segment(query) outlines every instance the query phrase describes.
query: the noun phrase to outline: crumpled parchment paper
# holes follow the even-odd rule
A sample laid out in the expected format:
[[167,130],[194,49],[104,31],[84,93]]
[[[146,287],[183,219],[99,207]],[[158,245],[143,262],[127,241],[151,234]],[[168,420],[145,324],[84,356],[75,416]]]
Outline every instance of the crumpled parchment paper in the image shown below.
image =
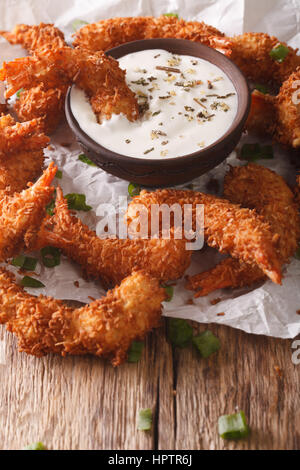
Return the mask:
[[[187,2],[183,0],[162,0],[158,1],[136,0],[66,0],[62,1],[58,0],[2,0],[0,4],[0,29],[10,29],[17,23],[37,24],[41,22],[53,22],[64,31],[69,42],[73,32],[72,23],[78,19],[90,22],[115,16],[159,15],[163,13],[173,12],[186,19],[203,20],[230,35],[241,33],[245,31],[262,31],[274,35],[295,47],[300,46],[300,0],[204,0],[196,2]],[[292,338],[300,334],[300,317],[296,313],[300,308],[300,261],[294,258],[287,268],[282,286],[278,286],[269,281],[256,288],[231,291],[218,291],[205,298],[195,299],[193,305],[189,302],[194,294],[184,289],[184,279],[176,284],[173,301],[165,304],[164,315],[189,319],[204,323],[216,323],[225,324],[252,333],[284,338]],[[92,228],[97,230],[102,217],[101,204],[110,202],[118,207],[119,196],[128,196],[128,183],[110,175],[95,167],[91,167],[77,159],[81,151],[66,123],[62,124],[51,140],[52,150],[46,149],[47,160],[56,162],[63,175],[62,180],[57,180],[65,193],[84,193],[88,204],[94,208],[88,213],[78,212],[78,216]],[[90,302],[90,297],[97,298],[105,293],[99,283],[87,282],[83,279],[77,265],[62,257],[61,264],[53,269],[45,268],[39,262],[36,272],[46,287],[37,291],[58,298]],[[218,194],[222,194],[222,183],[228,163],[235,165],[241,165],[234,152],[226,161],[214,170],[192,182],[194,189],[209,192],[211,187],[211,179],[219,181]],[[295,168],[291,165],[287,153],[275,146],[275,159],[258,162],[283,175],[291,185],[295,183]],[[187,273],[192,274],[205,270],[215,265],[221,257],[216,251],[206,248],[193,255],[193,262]],[[1,61],[27,55],[20,46],[11,46],[2,38],[0,44],[0,55]],[[244,136],[241,143],[255,141],[251,136]],[[218,305],[211,305],[211,299],[222,298]],[[36,289],[28,289],[32,294],[38,294]],[[74,281],[78,281],[79,287],[75,286]]]

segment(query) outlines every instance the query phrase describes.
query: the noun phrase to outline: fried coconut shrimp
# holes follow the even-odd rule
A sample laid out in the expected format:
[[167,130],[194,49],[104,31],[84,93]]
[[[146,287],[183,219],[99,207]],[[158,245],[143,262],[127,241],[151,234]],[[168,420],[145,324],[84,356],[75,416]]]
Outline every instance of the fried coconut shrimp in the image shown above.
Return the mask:
[[[300,56],[297,55],[298,49],[294,50],[285,43],[281,42],[275,37],[262,33],[247,33],[230,38],[232,50],[230,57],[243,72],[249,80],[260,83],[268,83],[277,85],[281,85],[296,69],[300,64]],[[273,49],[280,44],[289,51],[285,59],[281,62],[272,58],[270,54]]]
[[278,95],[275,97],[270,95],[266,95],[256,90],[252,95],[252,102],[250,114],[246,126],[247,130],[263,135],[267,134],[273,137],[273,139],[283,145],[292,147],[296,149],[300,147],[300,66],[296,72],[291,75],[283,84]]
[[5,31],[0,31],[0,34],[8,41],[12,44],[20,44],[24,48],[30,52],[33,52],[44,48],[48,49],[62,47],[66,45],[64,38],[64,34],[52,24],[41,23],[38,25],[17,24],[11,32]]
[[64,115],[64,106],[67,87],[45,89],[45,85],[42,84],[30,89],[19,92],[19,96],[14,105],[14,109],[21,122],[39,118],[41,122],[40,127],[47,134],[52,134],[56,129]]
[[0,194],[3,190],[7,194],[11,194],[21,191],[27,187],[27,183],[35,181],[42,171],[44,160],[43,148],[49,143],[49,139],[40,132],[39,123],[37,120],[22,124],[16,124],[13,118],[9,115],[0,117],[0,149],[2,145],[2,151],[0,150]]
[[165,300],[166,296],[165,290],[159,286],[158,280],[152,278],[146,273],[142,271],[136,272],[122,281],[121,285],[108,292],[106,296],[83,307],[75,309],[65,306],[62,301],[43,296],[35,297],[25,292],[23,288],[16,284],[14,276],[4,269],[0,269],[0,323],[6,324],[7,330],[18,336],[19,350],[39,357],[49,353],[55,353],[63,356],[91,354],[110,358],[114,367],[125,361],[129,347],[133,340],[142,338],[147,332],[158,326],[161,315],[161,302]]
[[25,243],[26,237],[30,234],[31,230],[36,231],[40,225],[45,214],[45,206],[50,202],[54,189],[50,185],[58,169],[51,163],[48,168],[35,184],[20,193],[16,193],[13,195],[2,195],[0,198],[0,262],[4,261],[20,252]]
[[185,251],[185,241],[181,240],[155,239],[124,239],[100,238],[77,218],[70,213],[67,202],[63,197],[61,189],[57,188],[55,215],[44,223],[35,246],[39,248],[49,245],[54,246],[62,250],[65,255],[79,264],[87,278],[99,279],[107,286],[112,286],[117,284],[134,270],[143,269],[150,273],[150,275],[164,281],[180,279],[188,267],[191,259],[191,251]]
[[130,222],[136,218],[139,211],[136,205],[143,205],[149,210],[153,204],[173,206],[173,204],[179,204],[184,210],[184,205],[189,204],[193,207],[193,223],[195,219],[195,211],[196,205],[204,205],[204,237],[208,245],[217,249],[223,253],[229,253],[234,257],[253,266],[259,266],[270,279],[277,284],[281,283],[281,265],[276,252],[276,247],[274,237],[267,222],[253,210],[242,208],[238,205],[217,197],[193,191],[167,190],[166,189],[153,192],[142,191],[139,196],[135,197],[128,208],[127,215],[127,220]]
[[[19,90],[18,97],[15,103],[14,108],[21,123],[36,118],[41,118],[41,127],[46,134],[52,134],[55,130],[64,115],[64,103],[67,87],[63,84],[57,83],[55,88],[50,88],[42,84],[30,89]],[[8,40],[12,44],[20,44],[31,53],[44,49],[52,49],[66,46],[63,33],[52,24],[47,24],[41,23],[37,26],[33,26],[22,24],[16,25],[14,29],[10,32],[2,31],[0,34]]]
[[226,54],[230,54],[229,42],[222,33],[215,28],[202,22],[192,21],[187,21],[173,17],[162,16],[155,18],[150,16],[146,17],[136,17],[114,18],[104,20],[84,26],[75,33],[74,45],[92,52],[104,51],[127,42],[144,39],[163,38],[176,38],[185,39],[200,43],[221,50]]
[[[224,193],[226,198],[233,202],[249,208],[255,208],[264,219],[269,222],[276,241],[278,259],[282,264],[287,263],[289,259],[296,251],[300,237],[300,218],[293,194],[281,176],[268,169],[255,164],[250,164],[246,166],[231,168],[225,179]],[[257,267],[250,266],[235,259],[229,257],[209,271],[198,274],[189,278],[187,286],[188,289],[198,291],[195,297],[205,296],[215,290],[228,287],[235,288],[249,286],[257,282],[264,281],[266,277],[263,271]]]
[[38,120],[33,120],[22,123],[17,123],[11,115],[0,116],[0,160],[4,158],[8,158],[8,154],[24,150],[39,150],[49,144],[49,138],[41,131]]
[[38,51],[34,56],[17,59],[8,63],[4,63],[3,68],[0,72],[0,80],[6,80],[8,87],[5,97],[9,98],[21,88],[28,90],[42,85],[44,91],[58,88],[66,90],[70,84],[75,83],[86,92],[90,100],[91,105],[100,123],[103,118],[109,119],[114,114],[124,113],[130,121],[138,118],[138,105],[134,93],[128,88],[125,78],[126,71],[121,70],[117,61],[101,52],[93,54],[82,50],[65,47],[58,49]]

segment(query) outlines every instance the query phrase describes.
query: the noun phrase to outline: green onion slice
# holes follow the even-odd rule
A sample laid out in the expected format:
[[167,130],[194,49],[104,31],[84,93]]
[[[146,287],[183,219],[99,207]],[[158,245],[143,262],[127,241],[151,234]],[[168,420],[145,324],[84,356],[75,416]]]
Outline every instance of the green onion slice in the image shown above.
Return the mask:
[[41,249],[42,263],[43,261],[44,266],[49,267],[47,268],[52,268],[59,265],[60,263],[60,259],[61,255],[59,249],[58,249],[54,247],[48,246]]
[[89,23],[83,20],[77,19],[73,21],[72,26],[74,30],[75,31],[76,31],[82,27],[83,26],[89,24]]
[[94,162],[89,159],[85,154],[81,154],[78,156],[78,160],[83,161],[81,162],[85,163],[90,166],[97,166]]
[[18,99],[19,99],[21,94],[24,90],[24,88],[20,88],[16,93],[17,100]]
[[138,424],[138,430],[144,431],[148,431],[151,430],[152,422],[152,411],[149,407],[148,409],[142,409],[139,411]]
[[220,417],[218,421],[218,425],[219,435],[224,439],[240,439],[246,437],[249,433],[249,428],[248,428],[245,415],[243,411],[239,411],[238,413],[230,415],[224,415]]
[[288,47],[283,44],[277,44],[270,52],[270,56],[273,60],[278,62],[279,63],[283,63],[290,51]]
[[207,358],[211,355],[216,352],[220,349],[220,343],[219,339],[215,336],[213,334],[211,331],[208,330],[196,336],[194,336],[192,340],[194,345],[197,349],[203,358]]
[[128,188],[128,192],[131,197],[138,196],[140,193],[141,189],[139,185],[134,183],[129,183]]
[[193,335],[193,328],[186,320],[182,319],[175,318],[171,318],[168,322],[168,326],[167,330],[168,334],[168,338],[172,345],[180,348],[184,348],[188,346],[192,339]]
[[45,287],[45,285],[41,282],[34,278],[28,276],[24,276],[22,280],[21,281],[21,285],[25,287],[40,288]]
[[258,83],[254,85],[254,88],[260,92],[264,94],[268,94],[269,91],[267,86],[266,86],[262,84],[258,84]]
[[175,13],[166,13],[164,14],[163,15],[163,16],[170,17],[174,17],[178,19],[179,17],[179,15]]
[[244,144],[241,150],[241,158],[245,160],[252,161],[254,161],[262,159],[272,159],[274,158],[273,147],[270,145],[264,145],[264,146],[257,143],[253,143],[255,144]]
[[74,193],[70,193],[65,196],[65,200],[66,199],[68,203],[68,207],[70,210],[74,210],[87,212],[91,210],[93,208],[92,207],[86,204],[86,196],[83,194]]
[[23,255],[19,255],[11,261],[11,264],[14,266],[19,267],[25,270],[30,271],[34,271],[36,267],[38,261],[36,258],[28,257],[27,257]]
[[167,295],[167,299],[164,301],[168,302],[172,302],[171,301],[173,298],[174,294],[174,290],[173,286],[169,286],[165,285],[166,286],[163,286],[165,290]]
[[37,442],[32,444],[31,444],[25,447],[24,450],[47,450],[46,448],[42,442]]
[[59,179],[62,179],[62,171],[61,170],[57,170],[55,177]]
[[300,260],[300,245],[295,254],[295,256],[296,258]]
[[144,346],[144,344],[143,342],[133,341],[130,348],[128,352],[128,359],[127,359],[129,363],[136,363],[140,360]]
[[53,216],[54,212],[55,205],[55,201],[54,200],[50,202],[46,207],[46,213],[51,216]]

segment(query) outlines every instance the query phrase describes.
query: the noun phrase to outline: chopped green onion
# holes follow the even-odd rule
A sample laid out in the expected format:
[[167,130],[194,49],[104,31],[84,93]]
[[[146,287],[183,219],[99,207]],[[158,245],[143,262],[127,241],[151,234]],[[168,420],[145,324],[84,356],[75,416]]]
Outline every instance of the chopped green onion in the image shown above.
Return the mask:
[[179,15],[175,13],[166,13],[164,14],[163,15],[163,16],[170,17],[174,17],[178,19],[179,17]]
[[129,363],[134,363],[139,362],[139,361],[141,357],[144,346],[144,344],[143,342],[133,341],[130,348],[128,352],[128,359],[127,359]]
[[47,450],[46,448],[42,442],[37,442],[32,444],[31,444],[25,447],[24,450]]
[[238,439],[243,438],[247,436],[249,432],[249,428],[248,428],[244,412],[240,411],[238,413],[230,415],[224,415],[220,417],[218,421],[218,425],[219,435],[224,439]]
[[59,249],[58,249],[54,247],[48,246],[41,249],[42,263],[43,261],[44,266],[49,267],[47,268],[52,268],[59,265],[60,263],[60,259],[61,255]]
[[267,94],[269,92],[268,87],[262,84],[255,84],[254,87],[255,89],[264,94]]
[[167,299],[164,301],[169,302],[172,300],[174,293],[174,288],[171,286],[163,286],[165,290],[167,295]]
[[283,63],[286,58],[290,52],[288,47],[283,44],[279,44],[273,48],[270,52],[270,56],[271,58],[279,63]]
[[186,320],[182,319],[175,318],[171,318],[168,322],[168,338],[172,345],[180,348],[184,348],[188,346],[192,339],[193,335],[193,328]]
[[128,192],[131,197],[138,196],[140,193],[141,189],[139,185],[134,183],[130,183],[128,186]]
[[28,276],[24,276],[22,280],[21,281],[21,285],[25,287],[40,288],[45,287],[45,285],[41,282],[34,278]]
[[82,27],[83,26],[89,24],[89,23],[83,20],[77,19],[73,21],[72,26],[74,30],[75,31],[76,31]]
[[82,161],[82,162],[87,164],[88,165],[93,166],[97,166],[94,162],[89,159],[85,154],[81,154],[78,156],[78,160]]
[[83,194],[74,193],[70,193],[65,196],[65,200],[66,199],[68,203],[68,207],[70,210],[74,210],[87,212],[91,210],[93,208],[92,207],[86,204],[86,196]]
[[52,201],[46,206],[46,213],[51,216],[53,216],[54,212],[55,204],[56,195],[56,191],[55,189]]
[[62,171],[61,170],[57,170],[55,177],[59,179],[62,179]]
[[149,407],[148,409],[143,409],[139,411],[138,424],[138,430],[144,431],[148,431],[151,430],[152,422],[152,411]]
[[192,340],[194,345],[197,349],[203,358],[207,358],[212,354],[216,352],[220,349],[220,343],[219,339],[215,336],[213,334],[211,331],[208,330],[196,336],[194,336]]
[[55,202],[53,199],[53,201],[49,203],[46,207],[46,213],[51,216],[53,216],[54,212]]
[[18,99],[19,99],[21,94],[24,90],[24,88],[20,88],[16,93],[17,100]]
[[270,145],[264,145],[264,146],[257,143],[253,143],[255,144],[244,144],[241,150],[241,158],[245,160],[251,161],[255,161],[261,159],[272,159],[274,158],[273,147]]
[[300,260],[300,247],[299,247],[296,252],[295,255],[296,258]]
[[30,271],[34,271],[36,267],[38,261],[36,258],[28,257],[27,257],[23,255],[20,255],[18,256],[12,260],[11,264],[14,266],[19,267],[25,270]]

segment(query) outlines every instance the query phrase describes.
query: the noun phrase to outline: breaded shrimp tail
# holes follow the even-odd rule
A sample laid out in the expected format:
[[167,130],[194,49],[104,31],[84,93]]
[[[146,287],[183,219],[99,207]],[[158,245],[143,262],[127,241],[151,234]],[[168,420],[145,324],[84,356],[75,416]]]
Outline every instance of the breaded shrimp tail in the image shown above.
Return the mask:
[[160,190],[150,193],[143,190],[140,195],[134,198],[128,208],[127,215],[127,219],[129,222],[136,218],[137,212],[136,205],[144,205],[148,210],[149,217],[152,204],[173,206],[173,204],[179,204],[183,210],[186,204],[192,205],[193,209],[193,222],[195,222],[195,210],[197,205],[204,205],[204,236],[206,241],[209,246],[216,248],[223,253],[229,253],[235,258],[239,259],[253,266],[259,266],[272,281],[279,284],[281,283],[281,267],[276,250],[275,243],[268,223],[253,210],[241,208],[239,205],[233,204],[228,201],[209,195],[192,191],[168,190]]
[[39,117],[39,128],[48,135],[51,135],[56,129],[64,115],[64,101],[67,90],[67,86],[63,86],[55,88],[48,89],[42,84],[38,85],[38,86],[25,90],[19,92],[19,96],[14,105],[14,109],[18,117],[21,122],[27,121]]
[[39,121],[35,119],[22,123],[16,123],[12,116],[8,115],[0,117],[0,159],[6,158],[7,154],[18,151],[29,150],[39,150],[47,146],[50,140],[41,130],[39,126]]
[[[275,37],[262,33],[244,33],[244,34],[230,38],[232,45],[232,51],[231,58],[245,74],[248,79],[258,83],[269,83],[279,85],[289,77],[296,69],[300,64],[300,56],[297,55],[298,49],[294,50],[285,43],[281,42]],[[283,62],[277,61],[271,57],[270,53],[279,43],[288,48],[289,52]]]
[[24,245],[24,240],[32,230],[36,231],[40,224],[45,214],[45,207],[50,201],[55,187],[50,186],[58,168],[51,163],[48,168],[35,184],[20,193],[17,193],[12,196],[3,196],[0,200],[0,261],[4,261],[18,253]]
[[258,91],[254,91],[252,95],[252,102],[250,114],[246,124],[247,130],[263,135],[266,134],[270,135],[274,140],[283,145],[292,147],[296,149],[300,148],[300,66],[296,72],[291,75],[283,84],[278,95],[274,96],[262,94]]
[[52,24],[41,23],[38,25],[17,24],[11,32],[7,31],[0,31],[0,34],[8,41],[12,44],[19,44],[30,52],[45,48],[54,48],[66,46],[63,33]]
[[130,276],[122,281],[121,285],[108,293],[105,297],[81,308],[73,309],[64,305],[61,301],[43,296],[35,297],[25,292],[23,288],[16,284],[14,276],[3,269],[0,269],[0,323],[6,324],[8,330],[17,336],[20,350],[39,357],[48,353],[54,353],[66,355],[92,354],[110,358],[114,367],[125,361],[127,351],[132,341],[143,337],[148,331],[158,326],[161,314],[161,303],[166,297],[165,290],[159,286],[158,280],[152,278],[144,272],[135,272]]
[[[285,264],[296,251],[300,237],[300,219],[297,206],[294,201],[294,195],[281,176],[268,169],[255,164],[250,164],[246,166],[231,168],[225,179],[224,192],[226,198],[235,203],[239,203],[245,207],[254,208],[265,220],[269,222],[273,233],[277,240],[277,255],[281,264]],[[211,270],[196,275],[189,278],[187,288],[198,292],[195,297],[204,296],[217,289],[229,287],[233,288],[250,286],[254,283],[265,280],[265,276],[262,270],[242,263],[232,258],[228,258]]]
[[253,267],[245,264],[234,258],[227,258],[220,263],[215,267],[209,270],[187,278],[186,289],[196,291],[195,298],[207,296],[207,295],[216,290],[227,288],[235,288],[248,287],[266,279],[266,277],[259,267]]
[[41,175],[44,161],[43,148],[48,144],[49,140],[40,130],[40,122],[37,120],[22,124],[16,124],[15,120],[9,115],[0,117],[0,148],[2,145],[3,154],[0,149],[0,192],[3,196],[3,190],[7,194],[13,194],[27,188],[28,182],[34,182],[37,177]]
[[91,105],[100,123],[104,117],[110,119],[111,115],[124,113],[130,121],[136,120],[139,113],[137,101],[134,94],[127,85],[125,78],[126,72],[120,69],[118,62],[101,51],[93,54],[83,50],[66,47],[50,50],[46,49],[37,51],[34,56],[17,59],[8,63],[4,63],[0,75],[0,80],[6,80],[8,87],[6,94],[7,99],[21,88],[27,90],[42,85],[44,91],[57,88],[64,90],[74,82],[85,91],[90,100]]
[[70,258],[79,264],[87,278],[100,279],[105,286],[112,286],[119,282],[134,270],[141,269],[145,270],[155,277],[163,281],[174,280],[181,278],[188,267],[191,259],[191,251],[185,251],[185,240],[161,239],[124,239],[100,238],[77,218],[70,213],[67,202],[63,197],[61,189],[57,188],[55,215],[50,220],[46,220],[38,235],[38,239],[35,243],[35,247],[41,248],[43,246],[51,245],[60,249]]
[[246,127],[247,131],[263,136],[268,135],[273,136],[275,132],[277,119],[276,118],[276,107],[275,109],[276,98],[275,96],[267,95],[262,93],[257,90],[253,90],[251,98],[251,106],[249,115],[246,123]]

